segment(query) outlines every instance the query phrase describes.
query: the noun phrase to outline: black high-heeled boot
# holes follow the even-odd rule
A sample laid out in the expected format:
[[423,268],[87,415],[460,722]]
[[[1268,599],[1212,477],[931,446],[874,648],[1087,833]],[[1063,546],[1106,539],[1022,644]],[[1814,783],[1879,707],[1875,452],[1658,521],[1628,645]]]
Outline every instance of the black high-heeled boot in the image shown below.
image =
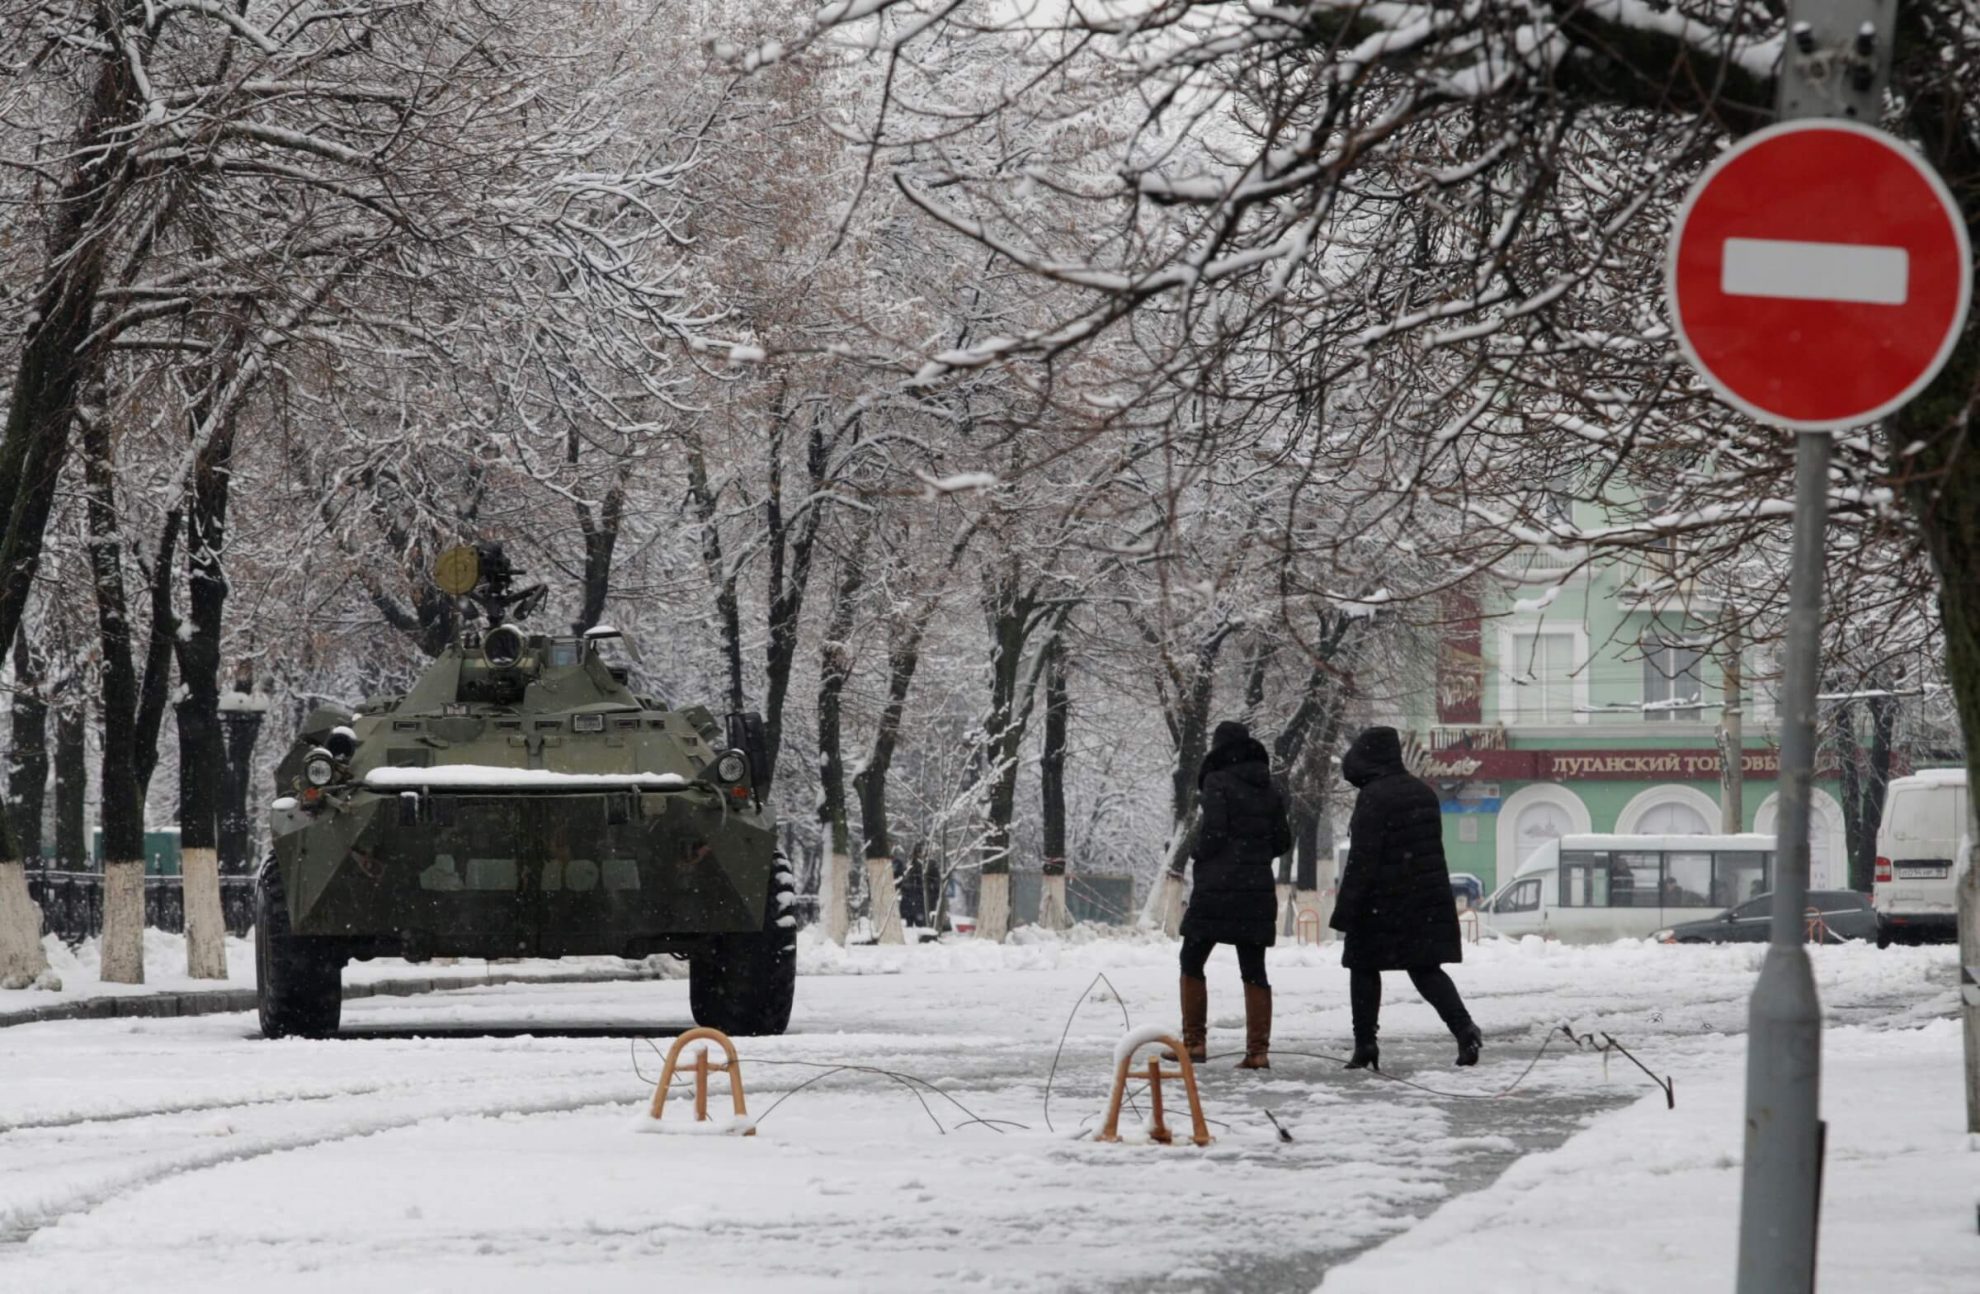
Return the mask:
[[1474,1066],[1478,1063],[1482,1047],[1482,1034],[1475,1024],[1466,1024],[1456,1035],[1458,1046],[1457,1066],[1462,1067]]
[[1356,1040],[1352,1056],[1345,1066],[1348,1070],[1373,1069],[1380,1071],[1378,1043],[1372,1040]]

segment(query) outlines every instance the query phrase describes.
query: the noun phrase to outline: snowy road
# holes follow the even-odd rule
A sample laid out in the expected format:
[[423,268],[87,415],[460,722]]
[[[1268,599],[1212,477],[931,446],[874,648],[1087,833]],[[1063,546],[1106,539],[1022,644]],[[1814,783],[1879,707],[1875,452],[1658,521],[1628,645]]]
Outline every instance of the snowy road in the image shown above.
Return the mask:
[[[688,1025],[685,982],[507,987],[349,1003],[340,1040],[261,1042],[247,1016],[38,1024],[0,1031],[0,1288],[651,1290],[659,1277],[725,1289],[1311,1289],[1332,1265],[1495,1177],[1528,1150],[1555,1146],[1597,1113],[1653,1091],[1628,1065],[1555,1049],[1502,1101],[1435,1095],[1287,1053],[1345,1049],[1345,978],[1331,949],[1275,949],[1279,1058],[1268,1076],[1209,1066],[1204,1095],[1218,1141],[1206,1151],[1075,1140],[1101,1113],[1109,1051],[1124,1026],[1173,1020],[1173,945],[1099,942],[842,950],[807,941],[792,1034],[742,1044],[751,1111],[768,1114],[754,1139],[638,1135],[654,1074],[665,1033]],[[1489,1037],[1486,1063],[1473,1072],[1449,1068],[1450,1042],[1401,977],[1391,977],[1383,1043],[1388,1068],[1449,1093],[1490,1094],[1514,1080],[1557,1024],[1614,1033],[1685,1090],[1686,1065],[1723,1054],[1742,1024],[1757,951],[1634,945],[1588,950],[1533,945],[1484,948],[1456,973]],[[1946,950],[1815,949],[1824,1002],[1836,1019],[1881,1028],[1920,1022],[1950,1009],[1953,959]],[[1222,951],[1212,965],[1212,1051],[1234,1048],[1241,1023],[1235,968]],[[910,1073],[933,1084],[921,1097],[881,1074],[841,1072],[793,1089],[844,1062]],[[1052,1092],[1049,1131],[1043,1108],[1046,1074],[1073,1005],[1080,1004]],[[1121,993],[1081,996],[1100,972]],[[1264,1111],[1272,1110],[1293,1134],[1280,1142]]]

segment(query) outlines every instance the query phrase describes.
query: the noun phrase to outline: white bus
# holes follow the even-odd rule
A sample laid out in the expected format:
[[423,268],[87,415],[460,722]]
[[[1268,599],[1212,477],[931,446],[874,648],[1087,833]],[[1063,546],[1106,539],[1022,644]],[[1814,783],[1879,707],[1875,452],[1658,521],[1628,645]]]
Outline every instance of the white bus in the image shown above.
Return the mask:
[[1656,836],[1640,835],[1568,835],[1540,846],[1484,904],[1481,915],[1486,932],[1516,938],[1532,933],[1570,943],[1594,943],[1629,937],[1646,937],[1673,923],[1710,917],[1771,889],[1774,837],[1745,832],[1737,835]]

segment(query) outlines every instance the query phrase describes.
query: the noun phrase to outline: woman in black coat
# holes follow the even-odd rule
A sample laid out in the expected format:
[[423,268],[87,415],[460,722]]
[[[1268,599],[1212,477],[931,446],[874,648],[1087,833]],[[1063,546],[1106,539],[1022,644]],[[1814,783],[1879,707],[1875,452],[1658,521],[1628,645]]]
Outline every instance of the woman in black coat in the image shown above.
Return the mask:
[[1350,998],[1355,1046],[1348,1068],[1379,1068],[1377,1036],[1382,970],[1405,970],[1419,993],[1435,1008],[1458,1042],[1458,1065],[1474,1065],[1483,1041],[1443,965],[1462,961],[1461,941],[1442,842],[1441,806],[1434,789],[1407,771],[1395,729],[1372,726],[1357,737],[1341,764],[1344,778],[1359,789],[1350,823],[1350,849],[1331,924],[1346,935],[1342,964],[1350,970]]
[[1238,955],[1246,1007],[1246,1051],[1240,1069],[1269,1069],[1271,993],[1265,970],[1265,949],[1276,940],[1278,913],[1273,861],[1292,846],[1285,798],[1271,779],[1268,753],[1240,722],[1219,723],[1199,775],[1199,825],[1194,847],[1194,887],[1182,924],[1181,981],[1183,1040],[1193,1060],[1205,1059],[1207,1031],[1207,985],[1204,975],[1206,960],[1217,942],[1232,943]]

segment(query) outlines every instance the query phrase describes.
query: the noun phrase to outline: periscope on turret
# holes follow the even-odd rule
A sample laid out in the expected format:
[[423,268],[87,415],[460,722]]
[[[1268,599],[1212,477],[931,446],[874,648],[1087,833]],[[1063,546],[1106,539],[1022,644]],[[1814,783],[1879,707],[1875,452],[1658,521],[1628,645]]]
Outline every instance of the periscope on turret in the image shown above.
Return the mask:
[[338,1026],[341,967],[354,957],[680,955],[689,960],[691,1005],[697,1022],[740,1034],[781,1033],[788,1020],[796,980],[791,872],[776,847],[776,822],[762,794],[769,774],[761,721],[752,713],[716,715],[703,706],[672,708],[634,687],[603,650],[619,633],[602,625],[581,633],[537,633],[513,622],[542,604],[542,586],[514,589],[515,570],[495,545],[449,549],[435,566],[435,582],[445,593],[478,604],[486,625],[467,628],[403,693],[314,710],[276,771],[272,851],[258,875],[256,945],[262,1030],[267,1036],[329,1034]]

